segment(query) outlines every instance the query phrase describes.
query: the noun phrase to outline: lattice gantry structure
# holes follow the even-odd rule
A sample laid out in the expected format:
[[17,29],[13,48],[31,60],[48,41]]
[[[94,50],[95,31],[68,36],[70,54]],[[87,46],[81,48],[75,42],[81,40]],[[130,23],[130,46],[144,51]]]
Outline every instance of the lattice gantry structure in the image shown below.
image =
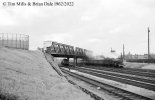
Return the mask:
[[48,53],[55,57],[60,57],[75,58],[82,58],[82,59],[86,58],[86,57],[88,53],[86,52],[90,52],[88,50],[77,47],[74,48],[74,46],[72,46],[60,43],[54,42],[49,42],[48,40],[49,44],[48,46],[47,46],[45,51],[47,52],[45,53]]
[[74,47],[69,45],[61,44],[63,43],[52,42],[50,46],[46,48],[46,53],[48,53],[55,57],[66,57],[73,58],[74,56]]

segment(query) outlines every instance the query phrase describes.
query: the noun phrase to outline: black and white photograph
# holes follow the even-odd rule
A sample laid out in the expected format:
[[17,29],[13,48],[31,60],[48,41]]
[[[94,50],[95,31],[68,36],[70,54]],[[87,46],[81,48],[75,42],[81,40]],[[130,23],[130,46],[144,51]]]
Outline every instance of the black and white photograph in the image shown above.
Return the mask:
[[0,100],[155,100],[155,0],[0,0]]

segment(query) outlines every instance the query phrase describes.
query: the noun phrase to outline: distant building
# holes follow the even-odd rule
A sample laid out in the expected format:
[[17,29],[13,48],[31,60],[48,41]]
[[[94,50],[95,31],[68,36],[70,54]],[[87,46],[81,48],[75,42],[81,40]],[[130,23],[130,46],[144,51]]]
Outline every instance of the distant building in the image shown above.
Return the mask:
[[[137,54],[134,55],[129,53],[125,55],[125,58],[126,60],[131,59],[148,59],[148,54],[141,55]],[[155,59],[155,54],[150,54],[151,58],[154,59]]]
[[43,44],[43,49],[46,50],[46,46],[47,47],[51,46],[53,41],[44,41]]
[[155,59],[155,54],[153,52],[151,55],[150,53],[151,58]]

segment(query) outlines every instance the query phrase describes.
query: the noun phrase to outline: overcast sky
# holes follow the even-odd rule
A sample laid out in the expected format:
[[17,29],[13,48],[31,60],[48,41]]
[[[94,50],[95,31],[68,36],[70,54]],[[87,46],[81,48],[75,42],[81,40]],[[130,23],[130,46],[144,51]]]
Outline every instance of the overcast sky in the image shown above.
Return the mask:
[[[35,0],[40,2],[47,1],[70,1],[74,2],[74,6],[70,7],[5,7],[1,4],[5,1],[10,1],[8,0],[0,0],[0,33],[14,33],[25,34],[30,35],[30,49],[35,49],[38,47],[42,47],[43,41],[48,40],[55,41],[91,50],[98,54],[105,54],[109,52],[111,48],[115,49],[117,54],[121,54],[123,43],[125,46],[125,51],[126,53],[130,52],[134,54],[136,53],[140,54],[147,53],[147,27],[150,27],[150,49],[152,53],[155,53],[155,0]],[[31,1],[35,1],[33,0],[23,0],[24,2]],[[12,2],[18,0],[10,0]]]

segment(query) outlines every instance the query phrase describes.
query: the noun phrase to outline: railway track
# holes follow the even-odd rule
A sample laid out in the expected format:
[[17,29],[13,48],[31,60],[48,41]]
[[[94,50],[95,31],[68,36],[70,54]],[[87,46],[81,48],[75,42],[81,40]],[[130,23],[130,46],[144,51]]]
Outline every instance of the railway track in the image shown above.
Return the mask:
[[132,85],[143,88],[155,91],[155,80],[146,79],[144,78],[140,78],[135,76],[125,75],[124,74],[122,75],[119,73],[113,73],[109,71],[110,72],[106,71],[96,70],[87,68],[77,67],[79,68],[74,68],[72,69],[77,70],[81,72],[89,74],[102,78],[104,78],[116,81],[123,83]]
[[90,66],[85,66],[86,68],[90,68],[102,70],[116,72],[122,73],[135,75],[142,76],[146,77],[155,78],[155,71],[153,70],[149,70],[139,69],[125,68],[110,68],[104,67]]
[[131,73],[129,74],[117,72],[114,72],[102,70],[95,69],[89,68],[81,67],[79,68],[87,69],[93,71],[95,71],[101,73],[112,74],[110,75],[121,77],[127,78],[139,81],[147,82],[153,84],[155,84],[155,78],[146,77],[142,76],[132,75]]
[[106,84],[94,79],[86,77],[82,75],[77,74],[69,71],[62,68],[60,69],[65,73],[69,74],[71,76],[75,77],[79,79],[95,86],[100,87],[100,90],[106,91],[112,95],[118,96],[117,97],[121,100],[152,100],[152,99],[139,95],[125,90],[121,89],[117,87],[116,87]]

